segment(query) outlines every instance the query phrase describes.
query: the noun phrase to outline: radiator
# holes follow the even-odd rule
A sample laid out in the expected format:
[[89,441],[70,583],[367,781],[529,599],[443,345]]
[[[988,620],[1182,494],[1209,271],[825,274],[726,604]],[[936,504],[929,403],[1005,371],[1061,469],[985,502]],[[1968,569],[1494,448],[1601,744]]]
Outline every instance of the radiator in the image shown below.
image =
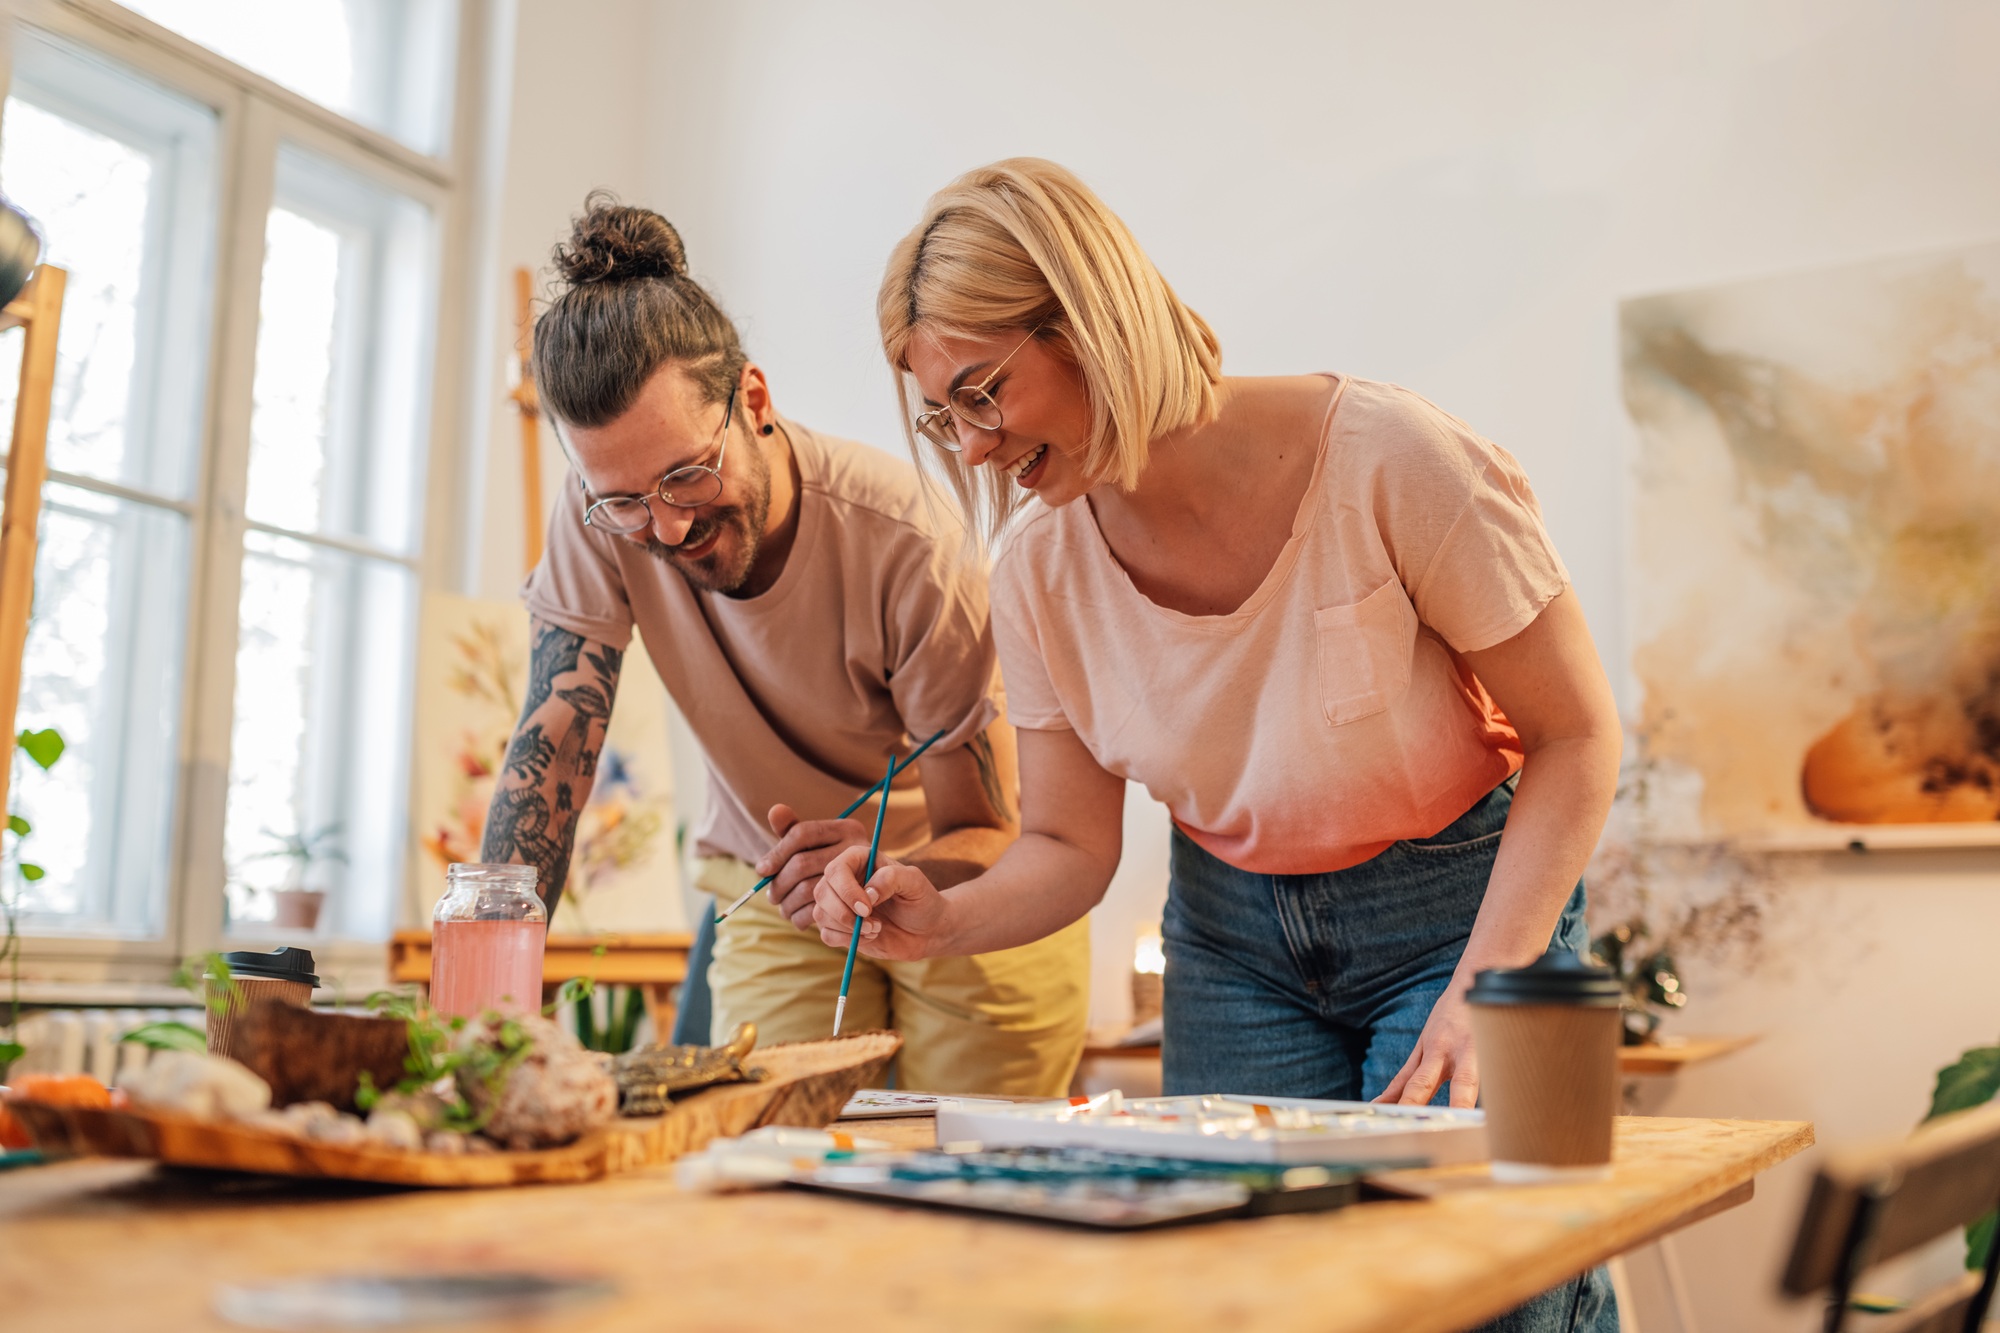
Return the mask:
[[26,1054],[9,1069],[9,1076],[25,1073],[89,1074],[112,1086],[123,1082],[144,1065],[151,1053],[145,1046],[120,1041],[125,1034],[149,1022],[179,1021],[202,1031],[205,1021],[204,1011],[199,1006],[171,1009],[101,1008],[95,1009],[49,1009],[22,1016],[16,1038],[26,1049]]

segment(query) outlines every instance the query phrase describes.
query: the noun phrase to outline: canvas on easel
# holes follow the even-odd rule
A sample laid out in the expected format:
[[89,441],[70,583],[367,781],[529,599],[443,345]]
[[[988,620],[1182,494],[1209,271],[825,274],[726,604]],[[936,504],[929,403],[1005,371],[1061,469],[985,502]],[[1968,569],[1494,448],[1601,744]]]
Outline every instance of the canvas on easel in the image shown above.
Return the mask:
[[[529,615],[519,603],[433,594],[425,599],[421,620],[416,697],[417,756],[413,778],[413,843],[409,924],[425,923],[442,892],[447,864],[478,860],[488,805],[524,698],[529,650]],[[628,650],[591,795],[579,818],[568,875],[551,931],[558,934],[635,933],[685,930],[670,756],[667,696],[636,634]],[[532,274],[520,267],[514,273],[515,325],[514,383],[508,396],[520,418],[524,566],[531,573],[543,551],[539,404],[532,373]]]
[[[489,802],[524,695],[529,653],[528,612],[518,603],[433,595],[425,600],[419,646],[413,805],[416,849],[411,874],[410,925],[425,923],[444,889],[445,867],[453,861],[477,861]],[[688,929],[680,891],[666,693],[636,637],[628,652],[590,798],[580,815],[568,881],[551,930],[560,934],[668,932]]]

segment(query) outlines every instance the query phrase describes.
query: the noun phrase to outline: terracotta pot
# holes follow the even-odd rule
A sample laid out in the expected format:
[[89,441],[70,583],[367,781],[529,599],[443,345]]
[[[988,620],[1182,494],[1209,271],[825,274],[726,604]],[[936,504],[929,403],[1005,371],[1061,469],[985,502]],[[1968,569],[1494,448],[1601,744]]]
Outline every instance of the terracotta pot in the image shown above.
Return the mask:
[[273,925],[281,928],[311,930],[316,928],[326,892],[317,890],[275,890],[273,894],[274,910]]

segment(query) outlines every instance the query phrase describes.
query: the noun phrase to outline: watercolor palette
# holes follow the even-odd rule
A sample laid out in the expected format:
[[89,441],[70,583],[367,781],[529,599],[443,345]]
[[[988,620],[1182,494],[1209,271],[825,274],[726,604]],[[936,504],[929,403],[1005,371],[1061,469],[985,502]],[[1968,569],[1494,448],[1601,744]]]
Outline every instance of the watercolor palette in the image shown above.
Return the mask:
[[1484,1112],[1427,1106],[1400,1106],[1358,1102],[1222,1095],[1127,1099],[1115,1091],[1086,1100],[1033,1103],[1001,1107],[946,1102],[937,1109],[937,1135],[940,1145],[978,1144],[988,1148],[1037,1147],[1076,1148],[1222,1162],[1337,1165],[1367,1167],[1446,1165],[1487,1160]]
[[1068,1148],[1024,1148],[972,1151],[929,1151],[858,1155],[843,1161],[830,1161],[791,1180],[795,1186],[852,1197],[984,1213],[1101,1229],[1130,1230],[1188,1222],[1335,1209],[1359,1201],[1359,1172],[1334,1168],[1205,1162]]

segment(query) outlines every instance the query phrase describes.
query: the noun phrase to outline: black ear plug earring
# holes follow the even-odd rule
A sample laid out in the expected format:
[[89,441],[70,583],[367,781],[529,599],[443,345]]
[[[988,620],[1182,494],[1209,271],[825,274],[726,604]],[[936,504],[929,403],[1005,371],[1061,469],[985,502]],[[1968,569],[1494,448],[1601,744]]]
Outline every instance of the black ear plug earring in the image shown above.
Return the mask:
[[769,436],[773,434],[775,430],[774,424],[766,423],[761,428],[760,433],[765,436]]

